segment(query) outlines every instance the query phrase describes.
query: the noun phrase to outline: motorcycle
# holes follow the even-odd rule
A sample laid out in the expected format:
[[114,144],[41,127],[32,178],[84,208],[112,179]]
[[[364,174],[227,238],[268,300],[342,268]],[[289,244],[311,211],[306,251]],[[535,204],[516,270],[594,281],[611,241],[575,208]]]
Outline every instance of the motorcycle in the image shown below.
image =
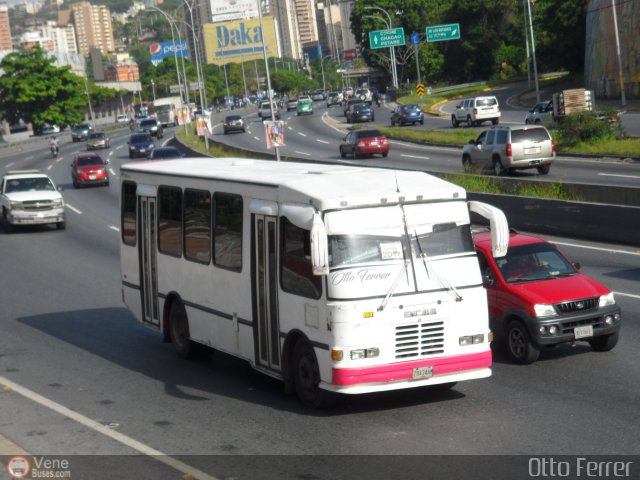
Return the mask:
[[52,158],[57,158],[59,153],[59,147],[56,145],[51,145],[51,152]]

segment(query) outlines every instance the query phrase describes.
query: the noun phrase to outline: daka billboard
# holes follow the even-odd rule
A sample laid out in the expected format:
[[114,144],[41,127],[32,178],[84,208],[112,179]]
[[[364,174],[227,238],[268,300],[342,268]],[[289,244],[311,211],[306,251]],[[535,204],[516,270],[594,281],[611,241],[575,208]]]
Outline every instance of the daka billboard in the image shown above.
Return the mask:
[[[203,25],[205,52],[207,63],[221,65],[228,63],[238,63],[245,61],[263,58],[263,44],[259,18],[238,20]],[[274,18],[266,15],[263,19],[264,31],[264,45],[268,57],[275,57],[279,56]]]

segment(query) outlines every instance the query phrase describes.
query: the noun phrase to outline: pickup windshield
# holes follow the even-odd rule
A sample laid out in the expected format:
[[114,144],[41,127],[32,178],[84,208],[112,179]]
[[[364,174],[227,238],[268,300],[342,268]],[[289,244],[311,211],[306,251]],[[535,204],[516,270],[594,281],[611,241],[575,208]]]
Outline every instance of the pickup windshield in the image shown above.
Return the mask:
[[5,193],[23,192],[32,191],[55,191],[55,187],[48,178],[39,177],[35,178],[12,179],[8,181],[6,186]]

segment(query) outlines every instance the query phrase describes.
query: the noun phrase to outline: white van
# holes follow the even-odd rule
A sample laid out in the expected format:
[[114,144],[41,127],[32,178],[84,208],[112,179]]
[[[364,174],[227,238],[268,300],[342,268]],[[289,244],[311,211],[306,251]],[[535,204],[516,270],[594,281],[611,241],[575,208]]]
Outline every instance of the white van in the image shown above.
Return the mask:
[[479,97],[469,98],[461,100],[457,106],[455,111],[451,116],[451,123],[454,128],[458,127],[460,123],[464,122],[468,127],[481,125],[484,121],[490,120],[494,126],[499,123],[500,115],[500,110],[498,101],[495,96],[481,96]]
[[[272,119],[272,112],[271,107],[269,101],[265,101],[260,104],[260,116],[263,120],[268,119]],[[280,112],[278,106],[274,101],[273,105],[273,111],[275,115],[275,119],[278,120],[280,119]]]

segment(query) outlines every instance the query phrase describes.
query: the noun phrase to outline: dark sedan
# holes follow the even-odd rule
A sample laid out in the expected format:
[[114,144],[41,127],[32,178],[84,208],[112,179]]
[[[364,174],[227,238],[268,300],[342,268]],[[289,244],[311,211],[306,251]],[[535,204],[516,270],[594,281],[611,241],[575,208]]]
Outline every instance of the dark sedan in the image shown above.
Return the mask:
[[350,123],[363,122],[367,121],[372,122],[375,120],[373,108],[369,105],[365,103],[358,103],[353,105],[351,109],[348,113],[348,117],[347,118]]
[[163,137],[163,130],[162,126],[158,120],[154,118],[148,118],[141,121],[139,126],[139,130],[143,130],[149,132],[150,135],[159,138],[159,139]]
[[365,103],[361,100],[357,99],[348,99],[344,104],[343,112],[345,117],[349,117],[348,116],[354,104],[356,104]]
[[150,160],[160,160],[175,159],[184,157],[184,154],[179,151],[176,147],[170,146],[163,147],[157,147],[153,148],[147,157]]
[[154,144],[151,135],[147,132],[139,132],[131,135],[129,141],[127,142],[129,147],[129,158],[140,157],[147,157],[148,153],[154,148]]
[[361,156],[379,154],[383,157],[387,157],[390,148],[388,139],[378,130],[353,130],[345,137],[344,142],[339,146],[341,158],[346,158],[348,154],[355,159]]
[[396,107],[391,116],[391,126],[399,125],[403,126],[410,123],[412,125],[416,123],[424,124],[424,115],[419,106],[415,104],[407,104],[403,105],[400,105]]
[[230,115],[225,117],[223,124],[224,135],[230,132],[246,132],[244,121],[241,116],[237,115]]

